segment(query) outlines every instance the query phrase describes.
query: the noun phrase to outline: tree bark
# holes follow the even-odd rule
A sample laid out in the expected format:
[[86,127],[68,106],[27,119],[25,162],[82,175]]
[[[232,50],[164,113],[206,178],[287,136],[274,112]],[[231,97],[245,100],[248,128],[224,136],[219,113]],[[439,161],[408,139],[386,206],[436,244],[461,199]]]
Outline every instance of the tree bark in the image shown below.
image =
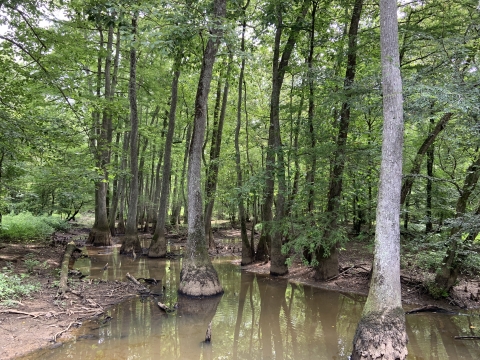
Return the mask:
[[400,197],[402,182],[403,115],[402,94],[402,83],[400,71],[399,56],[397,12],[396,0],[381,0],[380,8],[383,114],[384,119],[381,168],[376,218],[375,251],[372,277],[368,296],[353,342],[352,360],[365,359],[405,359],[408,353],[407,348],[408,337],[406,332],[405,317],[401,302],[400,265]]
[[221,23],[226,14],[226,0],[214,0],[214,7],[213,22],[210,28],[210,37],[205,48],[195,102],[195,113],[193,134],[189,154],[188,179],[188,237],[180,277],[179,293],[191,296],[211,296],[223,293],[223,289],[219,281],[218,275],[210,260],[205,237],[205,229],[203,215],[203,205],[201,187],[202,148],[205,136],[207,103],[215,58],[223,32],[221,28]]
[[149,257],[165,257],[167,250],[167,245],[165,235],[165,229],[168,205],[168,199],[170,191],[171,165],[171,153],[175,127],[176,112],[178,93],[178,85],[180,74],[180,68],[182,56],[177,54],[174,65],[174,75],[172,80],[170,109],[169,114],[169,120],[164,153],[164,163],[160,201],[155,231],[150,246],[148,254]]
[[339,132],[336,143],[336,149],[333,166],[330,176],[329,190],[327,199],[326,220],[323,244],[318,245],[315,252],[317,262],[315,278],[321,280],[325,280],[338,275],[338,245],[335,240],[330,239],[335,237],[333,233],[338,231],[338,221],[343,182],[343,176],[346,159],[346,146],[350,121],[350,103],[353,96],[352,91],[352,87],[355,79],[357,58],[357,38],[359,25],[363,4],[363,0],[355,0],[348,35],[348,44],[347,67],[344,82],[344,91],[346,100],[342,105],[340,116]]
[[[126,226],[125,235],[122,239],[122,245],[120,251],[121,254],[141,253],[141,246],[138,238],[137,221],[137,209],[139,192],[138,179],[138,115],[136,89],[136,61],[137,63],[135,44],[130,49],[130,68],[129,91],[130,113],[131,132],[130,133],[130,172],[131,178],[130,182],[129,207]],[[135,14],[132,20],[133,33],[135,37],[137,26],[137,19]]]

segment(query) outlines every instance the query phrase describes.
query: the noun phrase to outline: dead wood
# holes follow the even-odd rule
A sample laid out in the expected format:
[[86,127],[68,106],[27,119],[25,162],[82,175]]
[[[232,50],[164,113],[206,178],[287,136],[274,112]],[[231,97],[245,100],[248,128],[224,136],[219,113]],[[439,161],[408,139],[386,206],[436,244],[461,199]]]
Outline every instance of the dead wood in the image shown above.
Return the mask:
[[455,336],[454,339],[459,340],[480,340],[480,336]]
[[208,325],[205,337],[205,343],[209,343],[211,342],[211,338],[212,334],[211,329],[212,322],[210,321],[209,325]]
[[70,259],[74,251],[80,251],[76,246],[74,242],[72,241],[67,244],[67,246],[63,258],[61,266],[61,271],[60,275],[59,288],[57,295],[57,297],[62,297],[68,290],[68,275],[69,265]]
[[160,302],[157,302],[158,307],[162,310],[167,313],[170,312],[174,311],[172,310],[167,306],[164,304]]
[[150,291],[139,282],[135,277],[128,273],[127,272],[126,277],[135,284],[140,287],[139,291],[143,293],[147,292],[150,293]]
[[53,342],[56,342],[57,338],[58,337],[65,332],[69,330],[71,326],[75,324],[77,325],[81,325],[81,323],[79,322],[73,321],[75,322],[71,322],[67,327],[67,328],[55,334],[53,338]]
[[453,315],[458,313],[445,309],[438,307],[434,305],[428,305],[426,306],[409,311],[405,312],[405,314],[414,314],[418,313],[427,312],[440,313]]

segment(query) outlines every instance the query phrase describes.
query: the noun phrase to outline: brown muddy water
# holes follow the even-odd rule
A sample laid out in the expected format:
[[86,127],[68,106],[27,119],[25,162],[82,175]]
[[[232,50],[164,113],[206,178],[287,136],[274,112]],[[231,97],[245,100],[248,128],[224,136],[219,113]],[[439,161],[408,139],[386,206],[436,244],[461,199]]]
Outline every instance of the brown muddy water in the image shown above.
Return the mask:
[[[229,259],[215,259],[214,264],[219,274],[225,293],[221,296],[206,300],[185,299],[177,295],[181,260],[163,260],[141,257],[134,260],[118,255],[118,248],[102,249],[89,249],[90,259],[79,259],[74,266],[95,279],[124,280],[127,272],[138,278],[149,278],[162,279],[162,284],[151,288],[153,292],[163,293],[156,297],[136,297],[111,309],[101,319],[85,323],[75,333],[75,340],[64,343],[55,349],[45,350],[29,355],[28,359],[217,359],[347,359],[352,349],[352,341],[365,299],[361,296],[328,291],[242,271]],[[480,359],[480,342],[473,340],[455,340],[454,336],[480,335],[480,316],[478,312],[467,312],[457,315],[426,313],[407,316],[407,328],[409,339],[409,359]],[[178,302],[178,309],[167,315],[156,306],[157,300],[171,307]],[[210,344],[204,344],[206,330],[211,320],[212,340]],[[109,265],[107,271],[102,270],[107,261]]]

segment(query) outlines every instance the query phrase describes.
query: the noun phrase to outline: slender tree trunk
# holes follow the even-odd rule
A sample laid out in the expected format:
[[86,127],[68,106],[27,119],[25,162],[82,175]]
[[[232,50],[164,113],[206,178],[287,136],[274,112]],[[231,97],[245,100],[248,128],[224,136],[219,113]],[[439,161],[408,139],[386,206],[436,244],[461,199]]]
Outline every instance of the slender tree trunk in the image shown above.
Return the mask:
[[[310,4],[310,0],[304,0],[300,13],[291,29],[281,57],[280,54],[280,44],[284,26],[283,21],[283,10],[282,5],[278,5],[277,12],[277,19],[274,50],[272,73],[272,90],[270,102],[270,117],[269,134],[266,164],[265,201],[263,209],[264,224],[260,241],[271,242],[270,252],[271,258],[270,275],[282,275],[288,272],[286,264],[286,257],[282,252],[282,246],[286,240],[282,226],[285,216],[286,209],[285,198],[286,194],[285,163],[283,153],[281,138],[279,111],[280,111],[280,95],[285,73],[299,33]],[[272,233],[272,209],[274,193],[274,178],[276,174],[278,182],[278,191],[276,197],[275,229]],[[259,249],[257,249],[257,257],[259,254]]]
[[353,96],[352,91],[356,71],[357,55],[357,38],[359,25],[363,4],[363,0],[355,0],[348,35],[348,45],[347,66],[344,84],[344,92],[347,100],[342,105],[340,116],[339,132],[336,143],[336,149],[333,166],[330,176],[329,190],[327,199],[326,220],[327,221],[325,233],[324,245],[319,245],[315,252],[317,263],[315,277],[320,280],[325,280],[338,275],[338,244],[329,238],[335,238],[334,234],[338,229],[338,222],[343,182],[343,176],[346,159],[346,146],[350,120],[350,103]]
[[[434,147],[431,145],[427,151],[427,174],[426,197],[426,219],[427,217],[426,226],[426,233],[430,233],[433,229],[432,214],[432,195],[433,179],[432,181],[434,175],[433,171],[434,161]],[[431,118],[431,124],[434,125],[434,120]]]
[[178,93],[178,84],[180,75],[181,55],[177,55],[174,66],[174,75],[172,80],[170,109],[169,114],[169,120],[164,153],[164,165],[162,181],[162,186],[159,209],[155,231],[150,246],[148,254],[149,257],[165,257],[167,250],[167,245],[165,235],[165,229],[168,205],[168,199],[170,191],[171,165],[171,152],[173,141],[175,126],[176,112]]
[[353,342],[352,360],[365,359],[381,359],[404,360],[408,353],[406,345],[408,341],[405,324],[405,316],[401,302],[400,265],[400,197],[402,182],[403,116],[402,97],[402,86],[399,59],[397,12],[397,5],[395,0],[381,0],[380,11],[383,107],[384,126],[383,131],[382,156],[377,210],[376,217],[375,252],[372,277],[368,297]]
[[188,225],[188,203],[187,198],[185,192],[185,185],[186,173],[188,162],[188,156],[190,149],[191,140],[193,124],[188,122],[186,135],[185,140],[185,148],[181,178],[180,182],[181,186],[181,190],[180,190],[184,207],[184,223]]
[[[241,163],[239,140],[241,124],[242,99],[243,91],[242,85],[243,85],[245,62],[245,57],[242,57],[240,72],[238,82],[237,120],[235,131],[235,158],[237,178],[237,188],[239,189],[238,196],[238,204],[241,230],[242,250],[242,258],[241,265],[247,265],[253,262],[254,253],[248,238],[246,223],[244,199],[242,191],[243,183]],[[244,17],[242,25],[241,52],[245,52],[245,39],[246,21]],[[243,8],[243,16],[245,16],[245,12],[246,8]]]
[[[107,133],[108,127],[108,118],[104,110],[102,124],[99,123],[100,114],[96,113],[95,119],[96,137],[97,143],[94,149],[97,165],[102,173],[102,177],[95,185],[95,221],[89,235],[88,242],[96,246],[109,246],[112,244],[108,221],[107,208],[107,192],[108,182],[107,184],[108,175],[106,169],[109,155],[109,146]],[[107,56],[105,62],[105,97],[108,99],[110,95],[110,75],[111,53],[113,41],[113,27],[111,26],[108,33],[107,48]],[[97,97],[100,98],[102,58],[100,54],[97,65]],[[100,28],[100,44],[101,52],[103,49],[103,33]]]
[[202,64],[195,102],[195,112],[194,127],[189,154],[188,179],[188,237],[180,277],[179,293],[191,296],[211,296],[223,293],[223,289],[219,281],[218,275],[210,260],[205,237],[205,225],[203,217],[203,205],[201,189],[201,179],[202,147],[205,135],[207,103],[215,58],[223,32],[220,25],[226,14],[226,0],[214,0],[213,21],[210,31],[211,36],[208,41],[204,51]]
[[448,122],[451,118],[453,114],[451,113],[446,113],[437,124],[424,141],[419,149],[415,158],[411,169],[404,182],[402,186],[401,193],[401,205],[403,205],[407,196],[410,192],[414,181],[417,174],[419,174],[424,157],[428,150],[434,142],[439,133],[443,130]]
[[315,44],[315,30],[316,10],[318,5],[318,1],[313,1],[312,16],[310,34],[310,41],[309,54],[307,60],[309,73],[308,78],[309,90],[308,113],[308,123],[310,139],[310,157],[307,165],[306,182],[308,193],[307,210],[309,214],[313,214],[315,195],[314,189],[316,166],[316,139],[314,125],[315,103],[314,94],[315,84],[313,80],[313,59]]
[[[136,50],[133,45],[130,51],[130,68],[129,91],[130,113],[131,132],[130,133],[130,172],[131,178],[130,182],[129,209],[127,219],[125,235],[122,239],[122,246],[120,250],[121,254],[137,253],[141,253],[141,246],[138,238],[137,221],[137,209],[139,193],[138,178],[138,115],[136,89]],[[132,19],[133,33],[135,37],[137,26],[137,20],[136,15]]]
[[229,80],[233,55],[231,53],[229,56],[226,75],[221,108],[220,115],[217,122],[214,118],[210,156],[205,187],[205,195],[207,199],[207,203],[205,207],[205,232],[208,239],[208,245],[211,250],[215,247],[211,225],[212,215],[215,201],[215,197],[218,179],[219,166],[219,162],[223,130],[226,114],[226,110],[229,88]]

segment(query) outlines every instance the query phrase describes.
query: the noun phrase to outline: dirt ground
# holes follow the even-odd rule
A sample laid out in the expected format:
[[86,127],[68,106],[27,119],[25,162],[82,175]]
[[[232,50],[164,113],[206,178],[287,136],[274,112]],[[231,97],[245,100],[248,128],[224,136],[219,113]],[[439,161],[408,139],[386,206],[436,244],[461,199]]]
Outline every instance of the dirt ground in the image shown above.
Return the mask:
[[[0,360],[11,359],[19,357],[41,348],[54,347],[71,337],[70,331],[88,319],[95,319],[100,323],[108,320],[104,314],[109,307],[141,292],[142,288],[129,281],[105,281],[79,278],[73,274],[69,277],[70,291],[59,297],[55,285],[66,244],[73,238],[80,247],[90,229],[76,229],[66,233],[56,233],[49,244],[38,245],[0,244],[0,268],[19,274],[28,272],[24,260],[33,254],[41,265],[34,267],[29,279],[41,285],[41,290],[15,303],[13,307],[0,306]],[[291,282],[298,283],[340,291],[367,295],[369,284],[369,272],[373,258],[371,248],[362,243],[352,241],[340,252],[340,276],[326,282],[314,281],[314,270],[296,261],[284,277]],[[402,269],[402,298],[405,304],[414,304],[418,306],[433,305],[452,310],[479,308],[480,304],[477,298],[480,291],[480,283],[478,278],[462,278],[448,299],[434,300],[428,295],[422,284],[422,276],[417,269]],[[210,251],[212,256],[222,256],[241,255],[241,244],[237,240],[240,236],[239,231],[234,229],[221,229],[214,233],[216,248]],[[269,263],[261,262],[243,267],[244,270],[259,273],[269,273]],[[170,235],[170,241],[179,244],[187,240],[184,235]]]

